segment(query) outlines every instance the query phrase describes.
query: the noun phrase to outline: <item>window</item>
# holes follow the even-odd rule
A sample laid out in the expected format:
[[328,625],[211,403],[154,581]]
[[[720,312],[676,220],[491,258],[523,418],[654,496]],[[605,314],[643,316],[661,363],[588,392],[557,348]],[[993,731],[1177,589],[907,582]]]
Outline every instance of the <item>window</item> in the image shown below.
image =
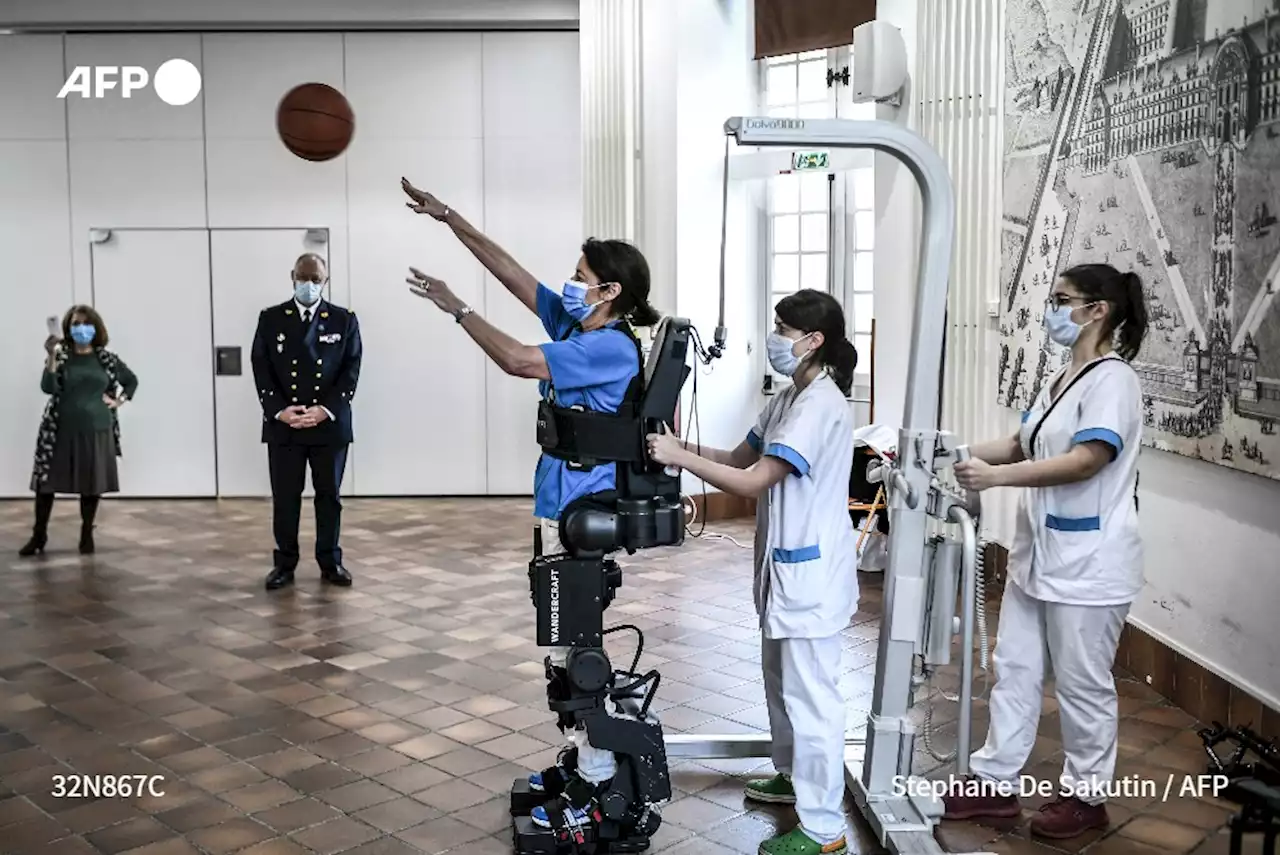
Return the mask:
[[[808,288],[834,293],[844,307],[850,335],[860,355],[854,397],[866,397],[870,378],[871,326],[873,316],[874,174],[870,152],[852,168],[833,172],[817,171],[783,174],[771,178],[767,196],[766,305],[762,314],[766,334],[773,326],[773,305],[798,290]],[[760,62],[763,97],[769,117],[815,119],[833,118],[874,119],[875,104],[853,104],[850,88],[838,80],[829,85],[829,72],[837,75],[850,66],[848,47],[765,59]],[[766,366],[769,389],[786,382]]]

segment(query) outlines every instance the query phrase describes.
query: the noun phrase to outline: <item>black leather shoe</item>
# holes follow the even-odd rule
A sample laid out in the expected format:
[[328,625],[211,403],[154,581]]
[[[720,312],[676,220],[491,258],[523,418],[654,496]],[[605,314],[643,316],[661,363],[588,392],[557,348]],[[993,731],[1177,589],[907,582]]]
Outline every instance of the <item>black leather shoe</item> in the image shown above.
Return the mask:
[[352,585],[352,576],[340,565],[332,567],[322,568],[321,571],[322,579],[327,583],[343,587],[348,587]]
[[294,568],[275,567],[266,578],[265,586],[266,590],[276,590],[293,584],[294,580]]
[[86,555],[91,555],[95,553],[96,549],[92,527],[82,527],[79,544],[79,553]]

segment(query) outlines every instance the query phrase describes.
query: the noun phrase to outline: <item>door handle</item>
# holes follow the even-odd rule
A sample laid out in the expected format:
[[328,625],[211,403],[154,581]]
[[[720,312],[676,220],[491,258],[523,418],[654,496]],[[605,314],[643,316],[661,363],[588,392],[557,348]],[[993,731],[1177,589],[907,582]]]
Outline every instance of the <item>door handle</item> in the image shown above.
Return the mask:
[[242,347],[215,347],[215,376],[242,376]]

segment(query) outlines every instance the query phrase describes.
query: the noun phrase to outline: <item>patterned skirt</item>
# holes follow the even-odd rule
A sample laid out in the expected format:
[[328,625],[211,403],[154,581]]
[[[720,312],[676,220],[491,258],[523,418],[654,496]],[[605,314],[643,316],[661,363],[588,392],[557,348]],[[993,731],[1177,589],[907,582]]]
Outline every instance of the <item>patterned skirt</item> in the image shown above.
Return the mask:
[[91,496],[98,496],[119,491],[117,450],[113,432],[109,429],[95,432],[59,432],[51,461],[49,479],[39,487],[39,492]]

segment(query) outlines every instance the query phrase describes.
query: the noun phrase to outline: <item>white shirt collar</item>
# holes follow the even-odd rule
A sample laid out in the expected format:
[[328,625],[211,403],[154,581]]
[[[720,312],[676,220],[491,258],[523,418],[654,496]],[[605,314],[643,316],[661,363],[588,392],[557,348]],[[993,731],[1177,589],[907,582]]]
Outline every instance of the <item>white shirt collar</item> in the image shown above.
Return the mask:
[[318,311],[323,300],[318,301],[314,304],[310,306],[306,306],[295,298],[295,305],[299,312],[299,317],[304,317],[307,311],[311,311],[314,318],[314,313]]

